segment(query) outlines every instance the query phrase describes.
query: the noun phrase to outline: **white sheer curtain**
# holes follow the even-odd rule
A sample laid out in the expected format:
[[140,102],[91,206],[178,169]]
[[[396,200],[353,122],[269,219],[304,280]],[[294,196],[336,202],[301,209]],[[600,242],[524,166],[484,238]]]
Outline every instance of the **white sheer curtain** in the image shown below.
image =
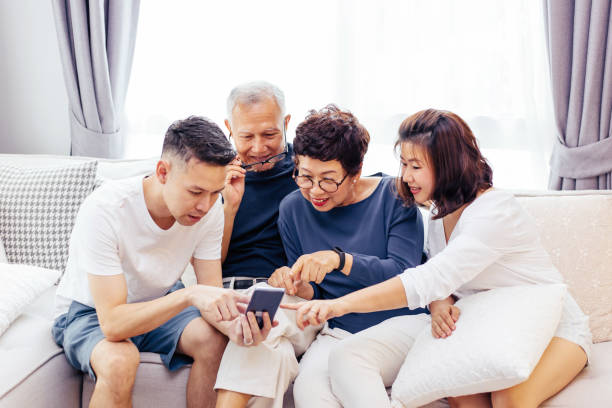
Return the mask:
[[390,1],[320,0],[305,2],[270,1],[262,2],[239,1],[215,2],[183,0],[172,2],[146,2],[142,4],[133,70],[126,107],[129,130],[127,157],[140,157],[158,154],[165,129],[174,120],[192,114],[205,115],[222,125],[225,114],[225,98],[234,84],[253,79],[264,79],[277,84],[285,91],[292,120],[289,135],[309,110],[332,102],[355,113],[373,136],[364,169],[366,173],[381,170],[391,174],[398,173],[392,147],[398,125],[407,115],[428,107],[451,110],[462,116],[472,128],[494,169],[494,183],[501,188],[546,188],[551,135],[554,131],[541,2],[530,0]]

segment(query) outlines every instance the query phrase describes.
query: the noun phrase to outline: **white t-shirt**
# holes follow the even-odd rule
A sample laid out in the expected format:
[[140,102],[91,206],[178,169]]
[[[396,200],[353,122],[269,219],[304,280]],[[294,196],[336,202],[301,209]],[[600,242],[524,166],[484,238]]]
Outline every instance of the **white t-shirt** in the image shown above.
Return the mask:
[[73,300],[94,308],[88,281],[88,273],[98,275],[125,275],[128,291],[127,302],[131,303],[151,300],[165,295],[181,276],[192,256],[204,260],[220,259],[224,219],[222,204],[220,198],[198,223],[192,226],[184,226],[176,222],[167,230],[161,229],[151,217],[145,204],[142,176],[116,181],[108,181],[86,198],[78,212],[70,240],[69,255],[66,269],[57,290],[55,312],[56,317],[66,312]]
[[501,287],[541,283],[558,283],[564,281],[542,245],[534,221],[520,205],[513,195],[502,191],[492,190],[481,195],[465,208],[450,237],[447,245],[442,220],[432,220],[430,217],[426,247],[430,258],[425,264],[407,270],[400,275],[405,289],[409,308],[424,307],[432,301],[445,298],[452,294],[460,298],[480,291]]

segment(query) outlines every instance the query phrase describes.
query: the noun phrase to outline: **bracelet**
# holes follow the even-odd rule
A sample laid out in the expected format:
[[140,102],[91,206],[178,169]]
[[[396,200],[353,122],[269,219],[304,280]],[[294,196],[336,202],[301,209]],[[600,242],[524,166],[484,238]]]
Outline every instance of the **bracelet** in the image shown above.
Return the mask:
[[345,265],[345,253],[340,248],[336,246],[331,249],[338,254],[339,258],[339,265],[337,269],[337,270],[342,271]]

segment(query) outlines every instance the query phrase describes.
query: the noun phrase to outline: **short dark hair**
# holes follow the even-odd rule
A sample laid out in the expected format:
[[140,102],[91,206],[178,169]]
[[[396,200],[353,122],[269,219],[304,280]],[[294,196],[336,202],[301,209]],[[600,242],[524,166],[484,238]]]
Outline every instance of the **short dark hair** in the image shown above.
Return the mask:
[[[433,219],[438,219],[453,212],[465,204],[473,201],[479,191],[492,187],[492,170],[480,151],[476,139],[468,125],[457,115],[451,112],[433,109],[428,109],[416,113],[405,119],[400,126],[398,139],[395,144],[396,151],[405,141],[421,147],[426,151],[427,159],[434,173],[435,184],[431,198],[436,208]],[[397,188],[400,196],[406,204],[410,205],[414,204],[414,198],[407,184],[399,177],[397,181]]]
[[205,118],[198,116],[191,116],[183,120],[175,121],[168,129],[165,135],[162,152],[162,156],[166,154],[171,154],[176,156],[186,163],[193,157],[200,161],[216,165],[225,166],[235,158],[236,154],[227,138],[219,127],[213,122]]
[[351,176],[357,174],[361,169],[364,156],[367,151],[370,138],[368,131],[359,122],[355,116],[349,112],[341,110],[334,104],[330,104],[318,111],[311,110],[303,122],[298,125],[293,143],[295,155],[302,155],[323,161],[338,160],[346,172]]

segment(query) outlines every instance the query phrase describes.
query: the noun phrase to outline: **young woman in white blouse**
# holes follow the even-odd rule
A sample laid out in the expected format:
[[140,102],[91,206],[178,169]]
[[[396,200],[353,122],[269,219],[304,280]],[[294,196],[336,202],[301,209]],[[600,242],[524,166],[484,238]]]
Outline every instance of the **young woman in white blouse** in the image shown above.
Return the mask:
[[[460,312],[448,298],[452,293],[457,299],[479,291],[506,286],[561,282],[562,278],[542,246],[534,224],[512,195],[492,189],[492,170],[480,152],[472,132],[462,119],[450,112],[428,109],[408,117],[401,125],[396,146],[401,151],[401,177],[398,181],[398,192],[406,203],[433,203],[427,243],[430,259],[424,264],[406,270],[403,274],[379,284],[333,300],[317,300],[289,306],[297,310],[297,325],[319,324],[331,318],[350,313],[361,313],[405,307],[430,307],[432,331],[435,337],[451,336]],[[399,316],[356,334],[330,357],[330,377],[335,395],[345,407],[391,407],[385,388],[392,384],[417,335],[430,321],[427,316]],[[511,388],[490,393],[448,398],[452,407],[536,407],[568,385],[587,363],[591,342],[588,319],[568,293],[564,302],[561,321],[555,334],[528,380]],[[376,352],[362,353],[365,348]]]

